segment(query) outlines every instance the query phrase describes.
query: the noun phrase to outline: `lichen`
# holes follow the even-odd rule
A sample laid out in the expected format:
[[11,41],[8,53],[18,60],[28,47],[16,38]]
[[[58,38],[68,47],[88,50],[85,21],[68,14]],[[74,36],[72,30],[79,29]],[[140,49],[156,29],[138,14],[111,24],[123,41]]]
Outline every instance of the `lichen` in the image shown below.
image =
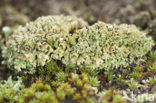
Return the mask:
[[107,24],[102,22],[99,22],[91,26],[79,30],[74,34],[76,42],[69,50],[70,50],[65,56],[63,60],[63,63],[82,67],[84,66],[95,69],[101,69],[105,68],[106,69],[110,69],[129,66],[129,64],[133,63],[135,59],[141,57],[147,53],[152,47],[153,46],[153,42],[151,38],[146,37],[144,32],[142,32],[136,27],[137,26],[124,24],[118,25]]
[[74,68],[79,67],[77,68],[82,68],[86,67],[92,69],[103,69],[107,70],[122,67],[126,67],[133,63],[135,59],[141,57],[147,53],[151,49],[153,45],[153,41],[150,37],[146,37],[145,33],[139,30],[136,26],[132,25],[123,24],[119,25],[112,24],[108,24],[101,22],[96,23],[92,26],[88,26],[86,22],[80,19],[75,17],[65,16],[49,16],[45,17],[41,17],[34,21],[27,24],[23,27],[20,27],[11,35],[2,51],[5,65],[6,64],[11,68],[15,68],[17,71],[21,71],[21,69],[26,70],[25,72],[34,73],[38,67],[42,67],[46,66],[46,64],[52,60],[59,61],[66,66],[70,65],[70,66]]
[[12,80],[12,77],[10,76],[7,81],[3,81],[3,83],[1,80],[0,85],[0,103],[5,103],[6,102],[13,103],[15,98],[15,94],[16,96],[24,86],[22,84],[22,79],[20,78],[19,77],[17,81]]
[[33,22],[27,23],[23,28],[22,26],[17,29],[10,37],[6,44],[6,47],[4,47],[2,52],[5,59],[4,63],[8,64],[9,67],[14,67],[17,71],[21,71],[21,69],[25,69],[29,71],[30,73],[34,73],[36,67],[43,66],[47,63],[52,59],[59,60],[64,56],[65,52],[70,46],[71,43],[73,43],[72,32],[75,32],[75,30],[87,25],[87,23],[80,19],[75,17],[65,16],[49,16],[45,17],[41,17],[36,20]]

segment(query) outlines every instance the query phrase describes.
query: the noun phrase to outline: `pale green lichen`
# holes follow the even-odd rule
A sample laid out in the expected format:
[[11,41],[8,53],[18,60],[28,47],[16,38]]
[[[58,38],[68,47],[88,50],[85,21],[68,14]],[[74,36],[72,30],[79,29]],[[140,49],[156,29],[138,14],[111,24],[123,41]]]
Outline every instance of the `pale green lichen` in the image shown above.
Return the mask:
[[52,59],[59,60],[64,56],[66,49],[68,49],[69,48],[71,43],[73,43],[72,33],[77,29],[79,29],[87,25],[87,23],[80,19],[75,17],[65,16],[48,16],[46,17],[41,17],[36,20],[33,22],[27,23],[23,28],[22,26],[17,29],[12,35],[9,39],[6,44],[6,47],[4,47],[2,52],[5,59],[4,63],[8,64],[9,67],[12,67],[19,71],[21,71],[21,69],[26,69],[31,72],[29,73],[33,73],[35,72],[35,68],[38,67],[43,66]]
[[65,56],[63,60],[63,63],[67,64],[71,64],[75,66],[78,66],[83,67],[83,66],[95,69],[99,68],[100,69],[110,69],[122,67],[126,67],[130,64],[133,63],[136,58],[144,55],[152,48],[153,44],[153,42],[151,38],[146,37],[144,32],[138,31],[140,30],[136,27],[137,26],[124,24],[118,25],[107,24],[102,22],[98,22],[92,26],[87,27],[77,31],[73,36],[75,36],[76,43],[69,50]]
[[1,80],[0,85],[0,103],[4,103],[8,102],[9,103],[14,103],[15,95],[20,92],[20,91],[23,87],[22,83],[22,79],[20,78],[18,78],[18,81],[13,81],[11,76],[10,76],[7,81],[2,82]]
[[4,59],[4,63],[5,63],[10,67],[12,67],[21,72],[21,69],[25,69],[31,73],[35,72],[37,67],[42,67],[52,60],[58,60],[67,66],[68,64],[72,67],[88,68],[95,69],[112,69],[121,67],[125,67],[129,66],[129,64],[133,63],[135,59],[144,55],[152,48],[153,42],[151,38],[145,36],[145,33],[140,31],[136,26],[124,24],[118,25],[107,24],[102,22],[99,22],[91,26],[87,26],[86,22],[80,19],[75,17],[65,16],[49,16],[45,17],[39,17],[36,21],[28,23],[23,27],[19,27],[10,37],[2,51]]

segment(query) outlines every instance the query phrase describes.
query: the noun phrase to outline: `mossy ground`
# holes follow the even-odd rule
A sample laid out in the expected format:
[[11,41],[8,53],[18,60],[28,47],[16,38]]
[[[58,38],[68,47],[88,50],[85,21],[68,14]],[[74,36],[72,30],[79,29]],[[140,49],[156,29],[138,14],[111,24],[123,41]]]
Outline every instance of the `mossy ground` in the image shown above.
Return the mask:
[[[44,68],[38,68],[38,72],[34,75],[24,75],[21,73],[14,73],[14,71],[10,71],[5,65],[0,64],[0,80],[7,80],[10,75],[12,75],[12,79],[16,81],[18,76],[22,77],[24,86],[18,88],[24,88],[21,93],[11,88],[0,87],[0,90],[5,90],[3,97],[0,97],[0,102],[4,103],[11,102],[21,102],[23,101],[36,103],[41,102],[46,102],[48,101],[53,102],[72,103],[78,102],[91,103],[92,101],[100,103],[115,103],[134,102],[130,101],[127,101],[121,97],[124,91],[130,96],[132,92],[137,95],[148,93],[152,94],[156,93],[156,46],[154,46],[152,50],[144,56],[142,58],[136,59],[136,63],[129,66],[125,68],[119,68],[115,71],[109,71],[101,70],[93,71],[88,68],[79,69],[68,67],[66,67],[58,61],[52,61]],[[112,0],[108,1],[104,0],[100,2],[93,0],[76,1],[74,2],[70,0],[64,1],[58,0],[45,0],[45,3],[41,0],[36,2],[31,0],[23,0],[22,3],[18,0],[2,0],[0,3],[2,11],[0,18],[0,34],[2,34],[0,38],[1,42],[5,43],[5,39],[3,39],[2,27],[6,26],[10,26],[12,30],[18,26],[30,20],[33,20],[42,15],[57,14],[66,14],[75,15],[85,19],[91,24],[95,23],[96,21],[100,20],[111,23],[130,23],[138,25],[141,29],[146,31],[155,41],[156,39],[156,28],[155,24],[156,14],[155,0],[148,0],[150,1],[142,0],[137,0],[137,4],[134,0],[128,0],[123,2],[122,0],[117,3]],[[13,9],[7,13],[2,10],[7,7],[8,7]],[[10,13],[14,17],[18,16],[20,19],[14,18],[5,18],[10,15]],[[84,84],[87,84],[88,89],[84,89]],[[116,10],[119,10],[119,14],[116,14]],[[139,20],[140,21],[144,21],[144,23],[140,24]],[[62,88],[66,88],[66,91],[62,90]],[[115,9],[111,10],[112,5]],[[146,16],[142,16],[145,12]],[[75,78],[71,78],[74,74]],[[53,4],[52,7],[48,5]],[[99,5],[103,3],[106,4]],[[53,9],[57,7],[54,11]],[[22,18],[25,20],[20,20]],[[101,11],[99,14],[99,10]],[[0,85],[4,83],[2,82]]]

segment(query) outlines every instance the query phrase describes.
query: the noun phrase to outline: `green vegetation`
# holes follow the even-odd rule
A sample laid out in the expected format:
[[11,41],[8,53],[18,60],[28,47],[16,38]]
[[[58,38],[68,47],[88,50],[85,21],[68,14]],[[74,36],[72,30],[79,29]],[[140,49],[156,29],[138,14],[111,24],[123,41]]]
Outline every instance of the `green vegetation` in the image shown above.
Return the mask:
[[144,32],[139,31],[137,27],[133,25],[125,25],[127,24],[117,25],[108,24],[101,22],[99,22],[91,26],[87,26],[87,25],[84,21],[80,19],[75,17],[65,16],[49,16],[45,17],[39,17],[36,21],[28,23],[23,27],[19,27],[10,37],[3,49],[2,54],[4,59],[3,63],[7,64],[10,68],[14,68],[18,71],[25,70],[26,74],[28,72],[32,74],[36,72],[36,68],[40,67],[44,67],[49,61],[53,60],[57,61],[58,60],[67,66],[85,68],[83,67],[94,69],[103,69],[107,70],[121,67],[126,67],[133,63],[135,59],[141,57],[147,53],[153,46],[153,42],[151,38],[147,38]]
[[84,21],[82,19],[70,16],[48,16],[44,17],[40,17],[33,22],[28,23],[24,26],[19,26],[18,29],[13,30],[7,26],[3,28],[3,33],[5,37],[5,43],[1,43],[3,63],[7,65],[13,74],[7,81],[0,82],[0,103],[111,103],[126,103],[126,100],[122,96],[121,90],[125,90],[128,94],[131,91],[136,91],[140,89],[147,89],[146,85],[151,86],[156,82],[156,67],[155,63],[156,59],[156,51],[152,51],[152,47],[154,46],[154,42],[151,37],[146,37],[145,32],[139,30],[136,26],[132,25],[122,24],[118,25],[114,24],[107,24],[103,22],[98,22],[90,26]]
[[99,84],[99,80],[98,82],[97,78],[92,77],[90,78],[85,74],[78,75],[73,73],[70,73],[68,77],[64,78],[64,80],[61,80],[62,76],[58,77],[59,72],[56,76],[56,81],[54,86],[54,81],[50,84],[44,83],[44,81],[40,81],[40,80],[35,83],[31,83],[33,84],[28,88],[20,89],[22,87],[21,83],[21,79],[16,82],[11,80],[11,78],[6,82],[2,85],[0,87],[1,92],[2,90],[0,101],[1,99],[1,103],[5,102],[20,103],[61,103],[64,101],[66,101],[70,100],[71,103],[79,102],[82,103],[94,103],[94,97],[93,97],[97,91],[97,87]]
[[95,69],[112,69],[122,67],[126,67],[133,63],[135,59],[141,57],[147,53],[152,47],[153,46],[153,42],[151,38],[147,38],[144,33],[138,30],[136,26],[132,25],[125,25],[127,24],[117,25],[108,24],[101,22],[99,22],[95,24],[77,31],[75,35],[76,43],[76,44],[72,46],[70,51],[69,53],[68,51],[63,60],[63,63],[82,67],[84,66]]
[[36,21],[28,23],[23,27],[19,27],[11,36],[7,42],[5,47],[3,49],[2,54],[4,59],[5,59],[4,63],[8,65],[10,68],[14,68],[18,71],[21,71],[21,69],[25,70],[26,69],[31,74],[35,72],[37,70],[34,68],[38,67],[43,66],[53,59],[57,60],[61,60],[65,54],[65,52],[69,49],[71,44],[74,42],[72,36],[72,32],[75,32],[75,30],[83,27],[87,25],[84,21],[80,19],[75,17],[65,16],[48,16],[46,17],[41,17],[36,20]]
[[100,98],[99,99],[98,103],[110,103],[110,101],[113,103],[126,103],[126,99],[124,99],[121,95],[117,94],[119,95],[114,94],[114,91],[110,90],[107,90],[103,91],[98,94]]
[[24,86],[23,84],[22,86],[22,82],[21,78],[18,78],[18,81],[14,81],[13,82],[12,77],[9,77],[7,81],[3,81],[5,82],[3,84],[1,80],[0,85],[0,103],[3,103],[8,102],[13,103],[16,95],[21,92],[20,90],[25,87]]

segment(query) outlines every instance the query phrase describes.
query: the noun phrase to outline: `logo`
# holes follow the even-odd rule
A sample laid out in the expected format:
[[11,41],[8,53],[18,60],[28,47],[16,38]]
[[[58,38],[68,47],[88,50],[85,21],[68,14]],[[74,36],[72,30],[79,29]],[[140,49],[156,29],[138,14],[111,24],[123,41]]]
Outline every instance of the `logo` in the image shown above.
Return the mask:
[[131,93],[129,97],[128,95],[124,90],[123,92],[123,98],[129,100],[127,101],[138,102],[146,102],[144,101],[148,102],[146,101],[151,102],[155,101],[154,100],[154,95],[156,94],[150,94],[146,93],[138,95],[137,95],[132,92]]

